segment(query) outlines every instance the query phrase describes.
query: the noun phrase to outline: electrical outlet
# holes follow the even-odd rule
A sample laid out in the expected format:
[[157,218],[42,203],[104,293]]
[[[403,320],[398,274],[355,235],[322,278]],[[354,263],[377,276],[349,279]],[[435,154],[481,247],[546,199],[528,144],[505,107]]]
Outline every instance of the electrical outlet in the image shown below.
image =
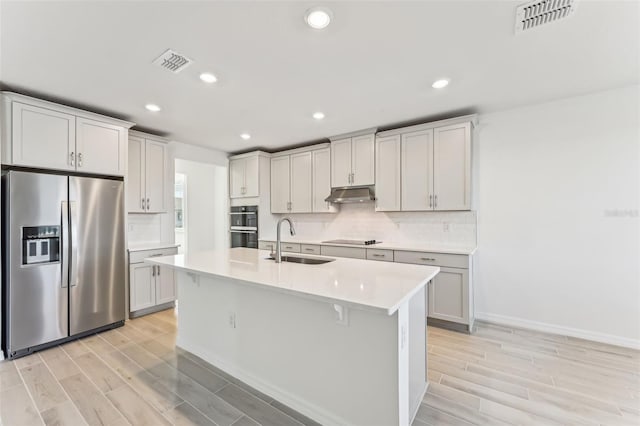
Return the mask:
[[450,230],[450,226],[449,222],[443,222],[443,231],[445,232],[449,232]]
[[228,321],[229,319],[229,327],[235,329],[236,327],[236,314],[235,312],[231,312],[230,311]]

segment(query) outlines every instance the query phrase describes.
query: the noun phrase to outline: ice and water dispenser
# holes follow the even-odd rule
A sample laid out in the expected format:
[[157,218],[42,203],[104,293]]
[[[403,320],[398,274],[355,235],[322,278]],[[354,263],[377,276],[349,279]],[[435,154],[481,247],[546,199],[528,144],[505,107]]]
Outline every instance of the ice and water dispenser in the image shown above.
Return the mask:
[[60,261],[60,226],[32,226],[32,227],[22,227],[22,264],[26,265],[48,263],[54,263]]

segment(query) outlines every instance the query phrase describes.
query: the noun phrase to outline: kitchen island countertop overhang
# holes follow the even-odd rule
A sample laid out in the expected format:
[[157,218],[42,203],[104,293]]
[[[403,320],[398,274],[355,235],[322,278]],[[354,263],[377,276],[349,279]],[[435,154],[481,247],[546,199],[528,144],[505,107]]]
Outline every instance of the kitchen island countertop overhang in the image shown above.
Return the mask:
[[427,389],[426,284],[438,274],[439,267],[338,258],[328,263],[315,265],[268,261],[269,252],[243,247],[145,259],[149,263],[174,268],[177,273],[179,313],[176,345],[192,353],[228,374],[321,424],[328,425],[407,426],[411,424]]
[[323,258],[336,260],[320,265],[308,265],[285,262],[277,263],[268,259],[269,251],[243,248],[224,250],[214,250],[145,259],[147,263],[170,267],[175,269],[206,276],[222,277],[252,285],[261,285],[276,291],[292,293],[329,302],[344,303],[359,309],[383,311],[391,315],[439,273],[440,267],[431,266],[375,262],[357,259],[299,255],[298,257]]

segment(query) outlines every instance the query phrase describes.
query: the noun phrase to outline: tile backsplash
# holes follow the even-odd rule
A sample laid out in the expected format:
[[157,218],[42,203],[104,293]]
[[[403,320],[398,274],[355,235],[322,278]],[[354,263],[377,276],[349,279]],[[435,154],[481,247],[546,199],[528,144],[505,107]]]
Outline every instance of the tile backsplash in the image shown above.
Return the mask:
[[[345,204],[340,206],[340,212],[336,214],[291,214],[297,233],[295,237],[290,237],[286,230],[282,237],[287,240],[324,240],[340,238],[353,239],[375,239],[387,242],[402,242],[436,244],[445,247],[467,247],[476,245],[476,227],[477,221],[476,212],[472,211],[456,212],[375,212],[373,203]],[[261,229],[262,239],[275,239],[275,229],[270,230]]]
[[160,242],[162,234],[162,226],[161,215],[157,214],[128,214],[128,238],[129,244],[137,243]]

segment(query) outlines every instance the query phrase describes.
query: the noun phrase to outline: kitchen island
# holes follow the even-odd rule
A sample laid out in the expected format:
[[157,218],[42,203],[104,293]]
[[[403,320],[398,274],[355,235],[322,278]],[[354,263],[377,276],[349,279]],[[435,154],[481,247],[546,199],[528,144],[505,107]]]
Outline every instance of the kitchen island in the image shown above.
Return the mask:
[[336,258],[329,263],[314,265],[268,261],[269,252],[244,247],[146,259],[148,263],[171,267],[177,271],[179,310],[177,345],[316,421],[326,425],[410,425],[427,388],[426,361],[425,285],[439,273],[439,267]]

